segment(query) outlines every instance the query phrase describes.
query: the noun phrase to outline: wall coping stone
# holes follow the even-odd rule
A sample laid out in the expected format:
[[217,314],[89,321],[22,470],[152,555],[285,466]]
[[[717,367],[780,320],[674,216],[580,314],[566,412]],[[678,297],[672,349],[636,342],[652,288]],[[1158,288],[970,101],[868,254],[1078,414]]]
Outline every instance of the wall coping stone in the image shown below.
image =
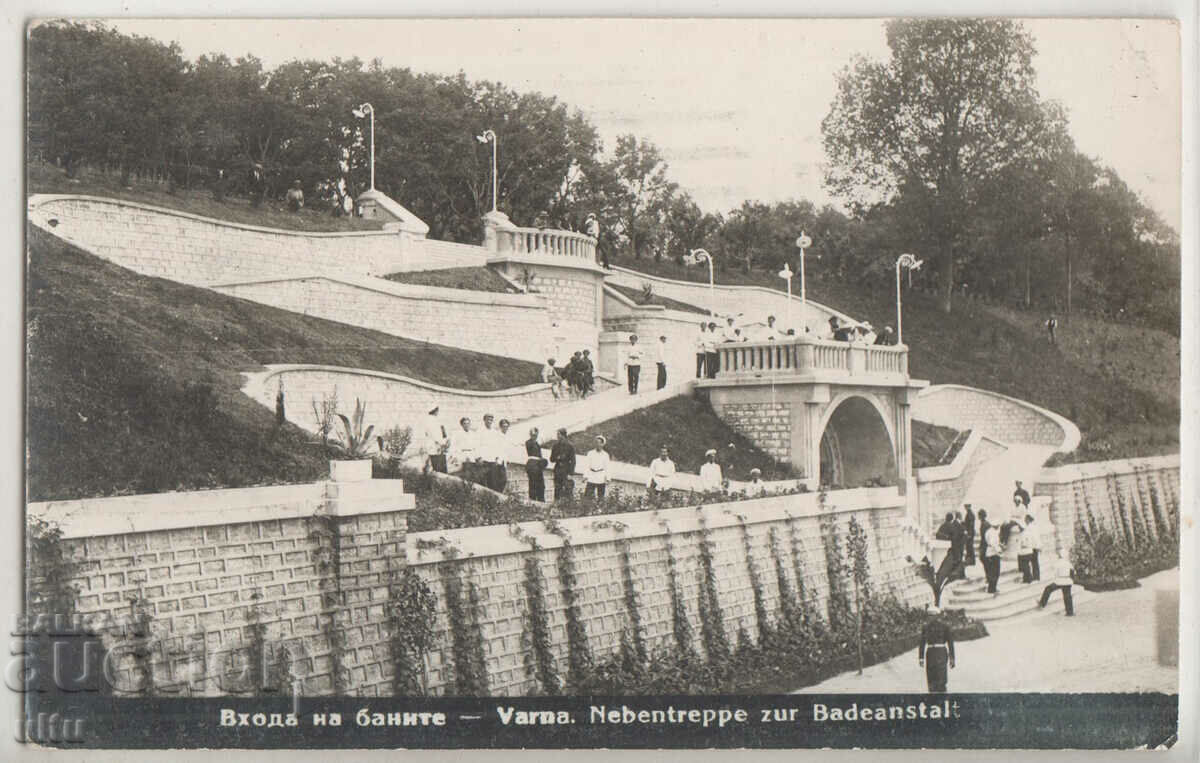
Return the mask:
[[[634,318],[659,318],[684,322],[694,326],[701,320],[714,317],[713,313],[706,314],[688,312],[671,308],[661,305],[639,305],[626,295],[620,292],[612,286],[604,283],[604,294],[614,299],[635,313]],[[636,315],[636,313],[653,313],[653,315]],[[610,316],[616,319],[624,318],[627,316]]]
[[381,278],[343,272],[341,273],[283,274],[222,283],[209,284],[207,288],[216,289],[296,281],[323,280],[342,283],[364,289],[393,296],[436,301],[544,309],[544,303],[534,295],[476,291],[424,285],[398,283]]
[[1036,484],[1064,484],[1079,480],[1107,476],[1111,474],[1128,474],[1136,471],[1180,468],[1180,453],[1167,455],[1071,464],[1054,467],[1045,467],[1038,473]]
[[485,399],[533,394],[550,389],[550,384],[541,382],[523,386],[491,391],[484,391],[447,387],[400,375],[367,369],[315,364],[266,364],[266,372],[243,372],[246,381],[241,391],[254,396],[251,392],[256,383],[266,385],[270,379],[282,373],[298,371],[318,371],[381,379],[399,382],[440,393],[469,397],[476,397]]
[[[612,542],[623,538],[639,539],[672,534],[702,531],[702,522],[710,530],[740,525],[739,514],[750,525],[797,518],[816,517],[822,514],[818,502],[819,493],[805,493],[679,508],[571,518],[558,521],[574,547],[595,543]],[[420,548],[420,542],[453,546],[458,551],[458,558],[479,558],[530,552],[530,544],[512,535],[517,527],[523,535],[535,538],[540,549],[553,549],[563,546],[563,538],[550,533],[543,522],[525,522],[514,525],[502,525],[413,533],[407,535],[408,566],[432,565],[446,560],[438,548]],[[860,488],[828,492],[826,513],[837,514],[873,509],[904,508],[905,500],[895,487],[883,488]],[[613,526],[618,523],[625,526],[620,530]]]
[[257,226],[212,218],[163,207],[109,197],[104,197],[76,194],[34,194],[28,198],[27,209],[31,211],[47,203],[58,201],[83,201],[128,207],[170,216],[178,217],[222,227],[275,235],[298,237],[330,238],[380,236],[396,236],[396,231],[378,230],[336,232],[338,231],[316,232],[296,231]]
[[[415,496],[403,493],[403,480],[372,480],[355,483],[343,483],[327,481],[289,485],[222,489],[27,503],[27,516],[58,526],[64,539],[113,535],[300,518],[329,513],[344,517],[389,512],[407,512],[415,507]],[[337,507],[335,512],[326,511],[329,504]]]
[[501,253],[494,253],[489,250],[489,255],[486,261],[488,265],[504,264],[509,262],[523,264],[561,268],[565,270],[583,271],[603,276],[608,272],[593,261],[584,258],[540,253],[506,251]]

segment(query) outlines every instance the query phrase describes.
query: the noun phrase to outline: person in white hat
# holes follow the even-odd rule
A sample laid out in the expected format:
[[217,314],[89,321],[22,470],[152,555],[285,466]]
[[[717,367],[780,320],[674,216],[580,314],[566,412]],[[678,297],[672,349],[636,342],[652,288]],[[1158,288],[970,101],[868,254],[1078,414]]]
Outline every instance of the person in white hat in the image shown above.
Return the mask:
[[761,469],[756,467],[751,469],[750,474],[751,478],[746,488],[746,493],[747,497],[759,497],[765,495],[766,491],[766,487],[761,478]]
[[706,462],[701,467],[699,475],[701,492],[720,492],[723,488],[723,476],[721,468],[717,461],[717,450],[709,449],[705,452]]
[[676,473],[676,464],[671,460],[668,446],[664,444],[661,448],[659,456],[650,463],[650,476],[647,482],[647,488],[652,496],[668,492],[673,487]]
[[606,492],[607,474],[610,458],[606,448],[606,438],[598,434],[595,439],[595,446],[588,454],[585,460],[586,480],[585,497],[596,497],[603,500]]
[[947,689],[948,674],[947,665],[951,668],[955,668],[955,653],[951,629],[940,619],[941,609],[936,603],[927,610],[931,617],[923,627],[918,652],[919,665],[925,668],[929,693],[945,693]]
[[597,217],[593,212],[588,214],[585,224],[585,230],[588,236],[596,240],[596,249],[601,265],[606,269],[611,269],[606,250],[602,249],[599,243],[600,233],[600,226]]

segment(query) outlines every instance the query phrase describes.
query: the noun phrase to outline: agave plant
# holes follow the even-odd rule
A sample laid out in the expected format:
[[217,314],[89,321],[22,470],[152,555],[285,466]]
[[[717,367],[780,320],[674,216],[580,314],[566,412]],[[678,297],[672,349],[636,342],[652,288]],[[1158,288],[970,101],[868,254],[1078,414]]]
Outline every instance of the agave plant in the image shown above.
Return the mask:
[[653,285],[648,282],[642,282],[639,303],[644,305],[646,304],[650,304],[655,295]]
[[364,431],[365,405],[356,397],[356,406],[352,419],[341,413],[336,414],[343,425],[345,450],[347,458],[354,459],[365,458],[371,441],[374,425],[368,426]]

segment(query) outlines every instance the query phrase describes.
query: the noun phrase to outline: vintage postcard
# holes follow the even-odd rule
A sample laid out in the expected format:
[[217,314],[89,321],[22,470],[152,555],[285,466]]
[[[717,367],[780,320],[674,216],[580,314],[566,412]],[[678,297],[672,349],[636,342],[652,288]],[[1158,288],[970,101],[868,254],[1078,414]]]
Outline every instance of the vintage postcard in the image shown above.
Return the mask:
[[906,748],[1167,749],[1180,744],[1180,603],[1196,592],[1180,574],[1181,538],[1194,531],[1181,445],[1183,316],[1180,23],[1172,19],[863,18],[857,19],[36,19],[25,30],[25,611],[12,622],[9,688],[23,697],[17,740],[57,748]]

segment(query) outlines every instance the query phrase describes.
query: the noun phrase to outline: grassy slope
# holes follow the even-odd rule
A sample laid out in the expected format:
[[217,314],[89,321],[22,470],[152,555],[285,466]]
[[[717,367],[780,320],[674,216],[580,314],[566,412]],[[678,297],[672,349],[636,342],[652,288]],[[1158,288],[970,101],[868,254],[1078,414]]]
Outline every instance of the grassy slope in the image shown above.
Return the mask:
[[34,162],[29,165],[27,180],[27,193],[81,194],[114,198],[168,208],[193,214],[238,223],[289,230],[321,232],[382,229],[383,221],[350,217],[335,217],[326,209],[307,207],[296,212],[289,211],[281,200],[265,200],[258,208],[251,207],[248,198],[229,196],[223,201],[216,201],[208,189],[178,189],[173,193],[168,192],[166,186],[133,179],[130,188],[121,186],[119,176],[100,173],[87,174],[72,183],[59,168]]
[[641,289],[612,284],[607,284],[639,305],[644,304],[659,305],[669,309],[695,313],[707,316],[709,311],[691,304],[656,294],[652,296],[648,302],[643,302]]
[[[941,312],[935,296],[911,291],[904,296],[904,337],[910,348],[910,373],[933,383],[959,383],[999,392],[1035,403],[1072,419],[1083,432],[1082,446],[1065,460],[1084,461],[1178,452],[1180,413],[1179,340],[1165,332],[1080,317],[1060,321],[1058,347],[1047,344],[1038,314],[1019,313],[973,301],[958,301],[951,316]],[[878,326],[895,322],[895,293],[890,290],[869,291],[860,284],[824,278],[818,264],[808,269],[808,296]],[[698,268],[685,268],[668,261],[622,259],[613,263],[661,276],[707,283],[707,273]],[[747,275],[739,271],[720,274],[717,282],[763,286],[783,290],[786,284],[773,274],[757,271]]]
[[[76,249],[36,229],[30,229],[27,295],[28,491],[30,500],[210,487],[294,482],[320,478],[328,465],[299,429],[289,425],[275,430],[273,413],[240,393],[241,372],[277,362],[318,363],[387,371],[450,386],[491,390],[531,383],[539,377],[536,364],[412,341],[264,306],[169,281],[141,276]],[[309,406],[309,401],[288,401],[288,406]]]
[[386,275],[386,279],[399,283],[499,293],[516,293],[518,290],[502,277],[488,267],[460,267],[423,271],[403,272]]

